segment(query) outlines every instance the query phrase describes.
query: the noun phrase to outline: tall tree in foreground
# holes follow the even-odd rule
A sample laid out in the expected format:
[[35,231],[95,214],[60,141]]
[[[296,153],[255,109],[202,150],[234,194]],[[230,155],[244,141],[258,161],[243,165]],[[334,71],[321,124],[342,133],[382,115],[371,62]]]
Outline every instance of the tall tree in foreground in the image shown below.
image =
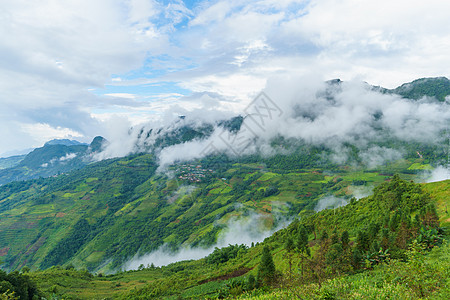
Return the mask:
[[291,278],[292,274],[292,266],[293,252],[295,248],[293,240],[289,237],[286,241],[284,247],[286,251],[284,256],[288,259],[289,271],[289,279]]
[[303,280],[304,272],[304,263],[307,258],[311,255],[310,250],[308,244],[308,234],[306,228],[302,225],[301,224],[297,237],[297,248],[300,254],[300,258],[301,276]]
[[263,249],[262,254],[261,261],[259,265],[257,276],[257,282],[260,284],[269,285],[274,282],[275,276],[275,267],[272,256],[268,247],[266,245]]

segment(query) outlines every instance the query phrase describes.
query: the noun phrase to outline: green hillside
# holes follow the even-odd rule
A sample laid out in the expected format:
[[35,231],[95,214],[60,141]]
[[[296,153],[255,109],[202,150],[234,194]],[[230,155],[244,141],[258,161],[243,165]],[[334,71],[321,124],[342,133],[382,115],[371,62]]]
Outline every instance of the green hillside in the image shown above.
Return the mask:
[[[379,185],[372,196],[355,201],[344,207],[322,211],[294,222],[285,229],[279,231],[264,241],[251,247],[232,245],[215,251],[206,258],[195,261],[178,262],[164,267],[142,266],[141,270],[124,272],[106,276],[100,274],[94,275],[84,271],[77,271],[70,267],[62,268],[58,266],[42,271],[28,273],[42,291],[57,298],[73,299],[101,299],[105,298],[134,299],[165,298],[170,299],[208,298],[273,299],[288,298],[319,299],[358,299],[362,298],[423,299],[446,299],[450,294],[450,248],[448,242],[444,241],[438,220],[448,218],[448,213],[436,215],[450,203],[450,181],[420,185],[405,181],[396,176],[391,181]],[[262,255],[264,247],[269,249],[276,270],[272,277],[261,271],[263,263]]]
[[120,270],[127,261],[137,253],[149,253],[163,246],[174,251],[181,247],[207,247],[215,244],[221,231],[236,219],[246,220],[257,214],[260,221],[255,225],[259,231],[274,229],[287,219],[312,214],[318,205],[319,199],[333,196],[348,202],[353,194],[370,191],[370,187],[381,183],[390,178],[391,174],[403,170],[403,178],[410,180],[415,176],[410,167],[425,164],[421,159],[403,160],[376,170],[342,167],[316,160],[310,148],[307,155],[295,154],[267,158],[251,157],[231,160],[226,157],[211,157],[196,161],[173,165],[163,173],[155,172],[157,166],[152,155],[142,154],[99,162],[74,172],[56,177],[31,181],[11,183],[0,187],[0,252],[5,270],[16,270],[26,266],[34,270],[69,264],[92,271],[110,272]]

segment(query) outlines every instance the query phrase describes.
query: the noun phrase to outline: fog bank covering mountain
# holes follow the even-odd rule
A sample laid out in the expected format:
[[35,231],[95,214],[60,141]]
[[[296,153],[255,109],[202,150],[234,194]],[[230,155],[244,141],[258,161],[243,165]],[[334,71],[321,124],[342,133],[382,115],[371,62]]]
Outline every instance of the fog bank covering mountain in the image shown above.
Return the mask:
[[[176,161],[182,161],[202,157],[214,151],[235,155],[258,153],[266,156],[288,151],[282,146],[272,144],[274,139],[281,137],[287,140],[328,147],[334,150],[333,160],[339,163],[348,161],[350,154],[347,145],[351,144],[360,150],[359,157],[370,167],[401,158],[404,154],[401,149],[382,144],[388,140],[396,140],[409,143],[425,143],[431,145],[442,145],[447,143],[448,128],[450,121],[450,102],[443,97],[450,94],[450,84],[447,78],[420,79],[391,90],[371,86],[366,83],[357,81],[343,82],[339,80],[324,82],[319,80],[306,78],[278,77],[269,81],[262,94],[255,96],[255,100],[239,113],[245,119],[234,135],[235,146],[223,125],[223,120],[229,120],[237,112],[217,111],[212,108],[202,110],[184,111],[185,116],[175,118],[167,117],[158,123],[150,123],[132,128],[116,128],[114,136],[108,137],[109,143],[103,152],[95,157],[99,159],[122,156],[132,153],[148,151],[155,148],[162,166],[169,165]],[[162,148],[160,136],[184,128],[189,128],[195,132],[191,139],[173,145],[167,144]],[[174,109],[165,115],[169,116],[178,115]]]

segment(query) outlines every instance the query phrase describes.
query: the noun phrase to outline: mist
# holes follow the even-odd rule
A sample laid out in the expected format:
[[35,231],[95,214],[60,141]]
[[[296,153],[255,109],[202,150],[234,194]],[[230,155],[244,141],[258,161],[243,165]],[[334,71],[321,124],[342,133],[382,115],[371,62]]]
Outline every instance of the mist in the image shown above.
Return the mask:
[[325,209],[332,209],[347,205],[348,201],[345,199],[330,195],[320,199],[316,205],[317,206],[313,209],[317,212],[321,211]]
[[[450,121],[450,106],[448,101],[442,102],[425,97],[418,100],[404,99],[397,95],[381,93],[366,83],[356,81],[327,83],[315,78],[279,76],[268,80],[265,89],[250,102],[236,99],[234,103],[237,108],[246,105],[242,111],[225,110],[223,105],[216,105],[216,109],[203,100],[204,108],[189,109],[181,107],[183,101],[178,105],[167,108],[159,119],[152,122],[131,128],[116,128],[111,136],[107,137],[110,143],[96,159],[101,159],[141,152],[154,151],[162,168],[177,161],[184,161],[200,158],[215,151],[225,153],[232,156],[256,153],[267,155],[279,153],[280,149],[274,149],[269,142],[279,136],[315,145],[325,145],[334,151],[331,159],[338,163],[348,162],[350,157],[344,145],[352,144],[360,150],[359,158],[367,167],[372,168],[403,157],[402,149],[392,149],[388,147],[374,146],[374,142],[381,142],[391,138],[409,142],[422,142],[437,145],[443,143],[446,128]],[[175,145],[159,148],[154,144],[158,137],[183,127],[200,128],[206,124],[212,125],[212,130],[203,137]],[[245,116],[239,132],[231,133],[219,125],[219,121],[225,120],[238,115]],[[219,99],[214,99],[214,104],[221,103]],[[120,127],[121,123],[116,121],[115,126]]]
[[270,236],[275,232],[286,227],[292,222],[292,219],[283,219],[278,221],[278,225],[272,229],[268,229],[265,223],[267,215],[254,213],[247,217],[232,218],[227,222],[226,227],[219,233],[216,244],[205,248],[200,247],[194,248],[188,246],[182,247],[175,253],[170,251],[167,245],[162,245],[159,249],[148,254],[140,254],[139,252],[131,259],[122,266],[123,270],[137,270],[141,264],[145,266],[149,265],[162,266],[172,263],[185,260],[195,260],[205,257],[214,251],[216,247],[220,248],[236,244],[244,244],[250,247],[252,243],[262,242],[266,238]]
[[442,166],[439,166],[433,170],[432,171],[425,174],[424,175],[424,182],[430,183],[431,182],[436,182],[450,179],[450,169]]
[[374,186],[370,185],[368,186],[350,186],[349,188],[351,191],[352,196],[359,200],[359,199],[367,197],[372,195]]

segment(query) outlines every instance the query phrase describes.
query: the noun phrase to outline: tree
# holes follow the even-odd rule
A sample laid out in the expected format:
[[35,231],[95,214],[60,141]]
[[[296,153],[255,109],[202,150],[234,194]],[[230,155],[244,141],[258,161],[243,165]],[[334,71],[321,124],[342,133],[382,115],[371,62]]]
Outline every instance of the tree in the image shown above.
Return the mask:
[[38,290],[35,282],[31,281],[27,275],[21,274],[17,271],[12,272],[8,274],[2,270],[0,270],[0,299],[40,299],[42,295],[40,291]]
[[261,261],[259,265],[257,276],[257,280],[260,284],[262,283],[266,285],[270,285],[274,281],[275,277],[275,267],[272,256],[268,247],[264,246],[262,253]]
[[344,250],[348,248],[349,246],[350,239],[349,238],[349,234],[347,230],[346,230],[342,232],[341,239],[341,243]]
[[369,237],[366,231],[362,230],[360,230],[359,232],[358,230],[356,241],[356,247],[361,253],[365,252],[369,250],[369,246],[370,240],[369,242]]
[[321,234],[320,239],[319,237],[320,241],[324,241],[328,239],[329,236],[328,235],[327,231],[324,229]]
[[297,248],[300,254],[301,274],[303,279],[304,273],[304,263],[306,258],[310,256],[310,250],[308,246],[308,236],[306,228],[302,225],[301,224],[297,237]]
[[292,258],[294,249],[295,249],[293,240],[289,237],[286,241],[284,247],[286,251],[285,253],[285,257],[288,259],[289,269],[289,277],[291,276],[292,272]]
[[311,276],[311,279],[315,281],[319,284],[319,289],[323,281],[328,274],[328,270],[326,260],[326,255],[330,246],[330,239],[327,238],[320,241],[319,247],[311,258],[308,258],[306,261],[307,271],[308,269]]
[[254,276],[253,275],[249,275],[249,276],[246,283],[246,290],[249,291],[254,289],[256,285],[256,280]]
[[301,224],[297,237],[297,243],[296,245],[298,250],[302,253],[304,253],[308,255],[309,257],[310,253],[310,250],[308,246],[308,236],[306,228],[302,225]]
[[434,204],[429,204],[423,208],[422,209],[420,213],[420,217],[422,221],[422,225],[428,228],[438,228],[439,226],[439,218]]

